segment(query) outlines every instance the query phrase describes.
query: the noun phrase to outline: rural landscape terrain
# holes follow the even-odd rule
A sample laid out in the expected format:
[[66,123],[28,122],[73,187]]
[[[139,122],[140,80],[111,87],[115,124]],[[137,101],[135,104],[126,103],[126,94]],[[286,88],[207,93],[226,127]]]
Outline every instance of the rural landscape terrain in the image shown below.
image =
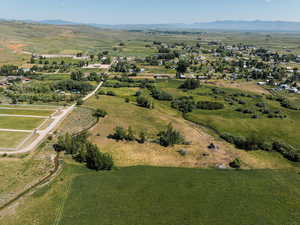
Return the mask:
[[300,33],[290,32],[200,30],[195,28],[168,29],[143,27],[138,29],[113,29],[80,24],[49,24],[32,22],[2,20],[0,26],[0,225],[254,225],[300,225]]

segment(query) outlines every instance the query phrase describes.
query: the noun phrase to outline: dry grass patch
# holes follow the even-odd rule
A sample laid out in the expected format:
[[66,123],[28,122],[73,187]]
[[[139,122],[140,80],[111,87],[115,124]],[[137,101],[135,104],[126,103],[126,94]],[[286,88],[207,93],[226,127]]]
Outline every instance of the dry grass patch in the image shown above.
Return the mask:
[[[108,112],[108,116],[100,121],[96,126],[91,129],[92,136],[91,140],[99,146],[101,150],[112,154],[118,166],[146,165],[161,166],[188,167],[214,167],[221,164],[227,165],[237,155],[233,153],[230,145],[220,141],[209,135],[199,128],[192,124],[177,116],[178,114],[172,110],[169,111],[158,106],[152,110],[145,109],[129,103],[125,103],[123,99],[116,97],[101,96],[99,100],[93,98],[88,101],[87,105],[96,108],[100,108],[104,109]],[[131,126],[135,132],[137,137],[140,131],[146,130],[151,140],[156,138],[157,133],[165,128],[170,121],[173,124],[174,128],[180,131],[185,137],[187,141],[192,143],[189,145],[178,145],[174,147],[170,147],[166,148],[154,143],[141,144],[137,143],[121,142],[117,142],[106,137],[113,132],[115,126],[121,126],[125,128]],[[218,146],[218,150],[208,150],[208,145],[213,142]],[[185,156],[181,156],[177,151],[183,149],[189,153]]]
[[262,87],[257,85],[255,82],[237,81],[231,81],[217,80],[219,81],[214,81],[213,84],[221,87],[228,88],[234,88],[239,89],[245,91],[247,91],[259,94],[270,94],[269,91]]

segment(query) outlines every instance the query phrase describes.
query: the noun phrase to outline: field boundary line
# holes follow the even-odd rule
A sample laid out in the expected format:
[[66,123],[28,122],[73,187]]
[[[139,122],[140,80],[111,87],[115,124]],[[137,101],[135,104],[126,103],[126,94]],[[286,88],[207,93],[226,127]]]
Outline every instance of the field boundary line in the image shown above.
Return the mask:
[[4,132],[17,132],[30,133],[34,131],[35,130],[25,130],[11,129],[0,128],[0,133],[1,131]]
[[46,119],[50,117],[47,116],[41,116],[27,115],[23,115],[9,114],[0,114],[0,117],[14,117],[29,118],[35,118]]
[[14,110],[21,110],[36,111],[54,111],[52,110],[56,111],[53,109],[44,109],[32,108],[28,108],[14,107],[16,108],[10,107],[0,107],[0,111],[1,109]]

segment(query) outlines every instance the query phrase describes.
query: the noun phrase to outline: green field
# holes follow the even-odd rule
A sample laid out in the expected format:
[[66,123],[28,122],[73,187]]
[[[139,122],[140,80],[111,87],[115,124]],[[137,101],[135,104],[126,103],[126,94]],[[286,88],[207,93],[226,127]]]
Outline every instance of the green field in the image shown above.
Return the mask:
[[22,109],[14,108],[8,109],[0,108],[0,114],[20,115],[25,115],[42,116],[50,116],[53,112],[54,114],[54,110],[40,110],[36,109],[32,110],[28,109]]
[[35,118],[16,117],[2,117],[1,115],[0,120],[0,128],[4,129],[8,129],[25,130],[32,130],[38,127],[44,120],[45,119]]
[[6,132],[0,131],[0,148],[14,148],[18,146],[29,134],[30,133],[16,132]]
[[[124,225],[211,225],[295,225],[300,223],[300,206],[298,202],[300,195],[299,187],[300,183],[299,174],[292,170],[249,170],[245,171],[223,170],[212,170],[173,168],[135,167],[124,168],[111,172],[94,172],[75,166],[66,165],[66,171],[51,186],[47,185],[34,194],[26,203],[26,208],[19,207],[17,216],[13,219],[5,218],[6,224],[29,224],[33,219],[44,225],[52,225],[55,221],[59,224],[70,225],[78,224],[83,225],[105,225],[109,224]],[[21,217],[25,212],[26,216]]]

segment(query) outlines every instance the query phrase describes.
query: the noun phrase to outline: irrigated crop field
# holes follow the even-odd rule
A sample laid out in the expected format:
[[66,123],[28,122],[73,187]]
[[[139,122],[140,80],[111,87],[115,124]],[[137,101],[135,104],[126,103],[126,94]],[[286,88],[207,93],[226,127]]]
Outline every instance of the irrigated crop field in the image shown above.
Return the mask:
[[254,224],[261,225],[298,224],[300,220],[300,210],[298,202],[300,195],[298,187],[300,183],[299,175],[294,170],[259,170],[237,171],[231,170],[227,171],[206,169],[163,168],[147,167],[130,167],[110,172],[93,172],[78,166],[67,164],[63,174],[52,184],[44,187],[27,199],[26,207],[17,209],[15,216],[5,217],[5,225],[29,224],[33,221],[39,221],[39,224],[52,225],[54,220],[57,224],[72,225],[76,224],[85,225],[105,225],[109,224],[128,225],[151,225],[156,224],[167,225],[171,224],[186,225],[245,225]]

